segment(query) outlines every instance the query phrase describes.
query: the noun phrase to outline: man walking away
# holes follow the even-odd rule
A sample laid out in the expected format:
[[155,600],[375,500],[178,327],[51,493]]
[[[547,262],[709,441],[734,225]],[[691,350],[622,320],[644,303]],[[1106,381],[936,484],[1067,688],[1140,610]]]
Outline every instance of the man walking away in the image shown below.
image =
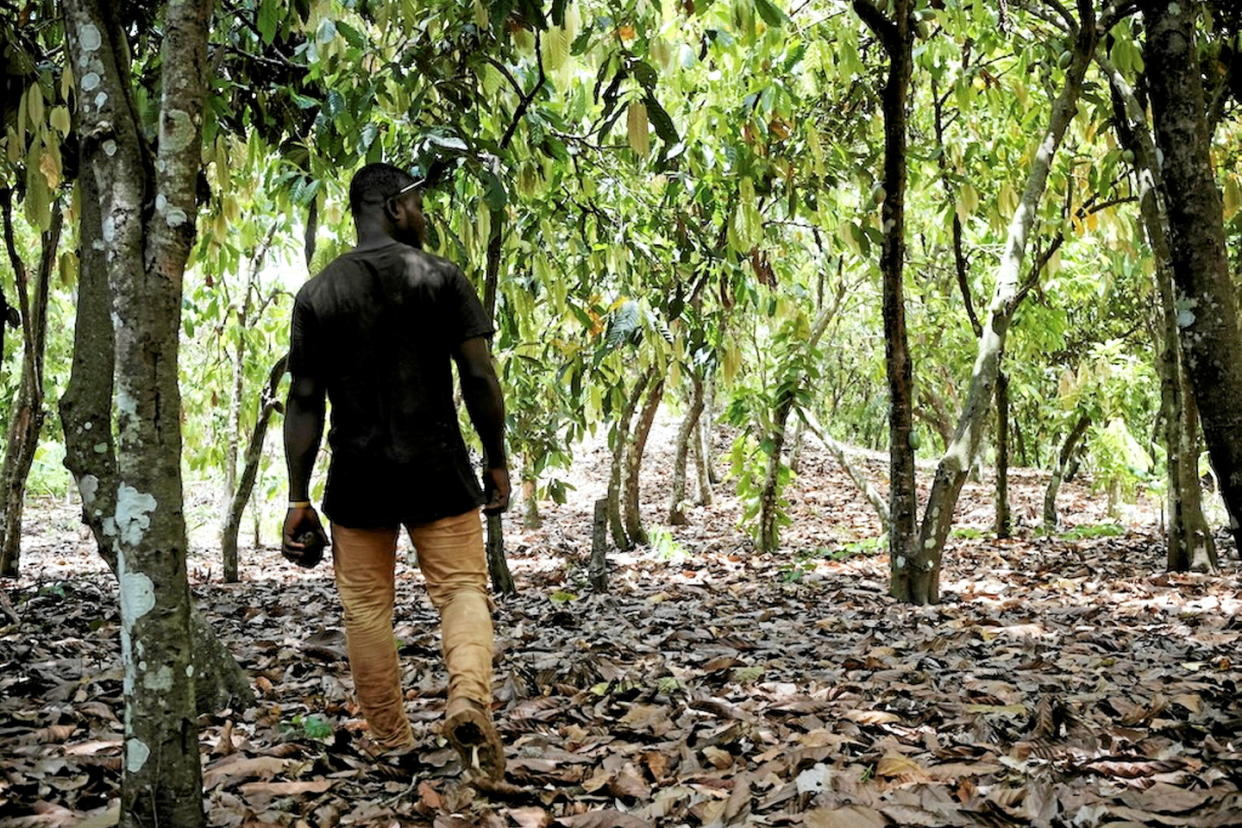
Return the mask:
[[[507,509],[510,487],[504,444],[504,403],[487,344],[494,329],[474,290],[456,265],[421,250],[425,226],[418,181],[393,165],[369,163],[353,176],[349,198],[359,243],[302,286],[294,302],[289,363],[291,382],[283,428],[291,498],[283,529],[283,554],[293,562],[311,566],[328,540],[309,498],[309,484],[323,429],[326,397],[331,401],[330,464],[323,508],[331,523],[334,573],[343,606],[350,667],[358,700],[374,740],[381,748],[400,750],[414,743],[405,710],[393,630],[395,552],[399,527],[405,527],[416,550],[431,600],[440,614],[449,686],[443,734],[463,757],[463,765],[503,778],[504,752],[490,716],[493,634],[480,508],[490,515]],[[482,488],[472,470],[454,406],[450,359],[457,363],[462,395],[486,455]]]

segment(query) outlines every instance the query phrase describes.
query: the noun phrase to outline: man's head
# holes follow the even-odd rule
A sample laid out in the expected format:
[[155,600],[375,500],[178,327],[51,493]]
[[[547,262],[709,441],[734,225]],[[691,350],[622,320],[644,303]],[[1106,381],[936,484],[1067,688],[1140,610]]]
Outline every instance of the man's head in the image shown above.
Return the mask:
[[396,240],[418,248],[422,247],[426,223],[421,208],[421,194],[414,177],[399,168],[386,163],[373,163],[363,167],[352,177],[349,194],[350,210],[361,233],[364,224],[379,228]]

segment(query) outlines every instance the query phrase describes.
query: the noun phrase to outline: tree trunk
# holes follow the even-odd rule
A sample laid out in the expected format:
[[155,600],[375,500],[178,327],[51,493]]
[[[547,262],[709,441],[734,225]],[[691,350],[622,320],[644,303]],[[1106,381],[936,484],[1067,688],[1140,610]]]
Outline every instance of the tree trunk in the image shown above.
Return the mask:
[[629,440],[630,424],[647,385],[654,373],[654,369],[648,369],[636,381],[628,396],[617,420],[612,436],[613,444],[611,448],[612,458],[607,496],[609,504],[609,521],[614,544],[620,550],[627,550],[634,546],[626,530],[621,506],[624,477],[626,448]]
[[1009,446],[1010,418],[1009,413],[1009,376],[1000,370],[997,377],[996,395],[997,425],[995,531],[997,538],[1003,539],[1011,537],[1011,515],[1008,494]]
[[952,443],[939,462],[908,569],[909,588],[901,597],[919,605],[939,602],[939,576],[942,555],[960,492],[976,455],[991,406],[1001,356],[1013,315],[1025,294],[1019,282],[1030,231],[1047,185],[1053,159],[1075,112],[1085,73],[1095,50],[1098,34],[1092,0],[1078,0],[1080,19],[1064,86],[1053,105],[1049,121],[1030,169],[1022,197],[1010,225],[968,389],[965,405],[959,416]]
[[[1188,373],[1201,414],[1205,441],[1219,475],[1221,493],[1232,518],[1242,517],[1242,404],[1242,333],[1239,329],[1238,304],[1229,271],[1224,237],[1222,200],[1216,185],[1205,111],[1205,100],[1194,40],[1195,27],[1202,5],[1194,0],[1144,0],[1142,6],[1147,33],[1144,53],[1157,143],[1163,155],[1161,170],[1170,234],[1170,253],[1176,290],[1177,322]],[[1242,528],[1234,528],[1235,538],[1242,548]]]
[[227,532],[228,508],[232,502],[236,492],[239,443],[242,433],[242,413],[245,388],[246,327],[249,323],[250,299],[250,286],[247,284],[246,295],[238,320],[237,338],[232,356],[232,379],[226,429],[223,442],[225,452],[221,491],[221,502],[225,505],[226,527]]
[[608,587],[608,569],[607,560],[608,538],[608,518],[609,502],[607,498],[602,498],[595,501],[593,518],[592,543],[591,555],[589,565],[589,581],[593,590],[597,592],[606,592]]
[[[252,254],[241,307],[237,319],[237,339],[234,345],[232,383],[226,434],[222,501],[225,518],[221,536],[229,532],[228,523],[233,502],[237,493],[237,469],[239,441],[242,434],[242,413],[244,405],[247,344],[246,333],[257,322],[267,304],[262,304],[256,312],[253,305],[259,289],[259,274],[276,233],[277,224],[273,221],[266,236]],[[225,581],[235,582],[237,567],[235,554],[236,546],[236,532],[234,532],[234,558],[232,564],[233,580],[229,580],[230,563],[224,561]],[[315,215],[313,209],[308,216],[308,230],[314,222]]]
[[1161,194],[1161,175],[1145,109],[1122,74],[1103,57],[1097,60],[1109,80],[1113,97],[1116,128],[1122,145],[1134,153],[1142,220],[1155,261],[1154,280],[1159,303],[1155,333],[1158,373],[1161,383],[1160,423],[1166,455],[1167,505],[1167,566],[1170,571],[1215,571],[1217,564],[1215,543],[1202,511],[1198,463],[1197,413],[1186,375],[1186,366],[1179,346],[1177,316],[1166,207]]
[[524,477],[521,481],[521,493],[523,505],[523,526],[528,529],[539,529],[542,525],[542,520],[539,511],[537,493],[537,481],[532,477]]
[[69,57],[75,70],[82,153],[81,176],[91,177],[100,212],[100,236],[82,235],[82,246],[101,245],[113,301],[117,453],[115,511],[104,532],[113,536],[120,585],[122,662],[124,670],[125,744],[120,809],[121,826],[202,826],[204,821],[195,696],[190,594],[186,574],[186,536],[182,499],[178,350],[184,268],[193,243],[197,209],[195,180],[201,168],[201,128],[205,90],[206,47],[211,3],[207,0],[170,0],[164,15],[157,148],[152,166],[134,104],[132,74],[117,7],[94,0],[66,0],[64,7]]
[[923,603],[918,580],[926,574],[913,569],[918,550],[914,548],[917,512],[913,415],[915,393],[912,363],[909,351],[904,293],[905,225],[905,198],[907,179],[907,114],[912,74],[913,33],[910,0],[896,0],[892,19],[883,16],[869,0],[855,0],[853,7],[880,40],[890,61],[882,99],[885,138],[882,219],[884,233],[880,261],[889,407],[889,443],[890,463],[889,524],[890,592],[899,600]]
[[1020,426],[1021,418],[1020,413],[1018,418],[1013,420],[1011,425],[1017,451],[1018,460],[1021,466],[1026,467],[1030,466],[1027,450],[1027,444]]
[[1045,532],[1051,533],[1058,528],[1059,522],[1056,501],[1060,486],[1066,476],[1066,470],[1077,447],[1090,425],[1090,419],[1086,416],[1081,416],[1067,435],[1059,453],[1056,466],[1045,492],[1043,511],[1043,527]]
[[[85,242],[79,250],[80,262],[72,365],[67,386],[58,404],[66,450],[65,465],[73,477],[83,505],[82,519],[91,531],[100,555],[114,574],[118,574],[116,548],[116,454],[110,424],[113,390],[114,338],[110,313],[111,301],[103,250]],[[254,698],[248,677],[196,608],[191,609],[191,624],[195,670],[196,711],[201,715],[212,714],[226,708],[243,709],[253,704]],[[99,200],[92,175],[81,176],[81,240],[102,238]]]
[[713,500],[714,491],[713,487],[721,482],[719,474],[713,459],[714,446],[713,448],[716,384],[714,378],[709,377],[705,379],[704,398],[704,409],[700,416],[700,428],[703,453],[701,457],[703,464],[699,474],[705,475],[708,485],[706,490],[700,490],[700,505],[710,506]]
[[224,582],[236,583],[239,579],[238,537],[243,516],[252,494],[262,458],[265,441],[272,415],[283,410],[278,394],[279,386],[285,373],[287,357],[282,356],[272,367],[260,400],[257,417],[244,458],[244,466],[240,481],[230,503],[221,539]]
[[1198,470],[1198,460],[1201,449],[1198,428],[1200,419],[1194,396],[1184,372],[1179,372],[1178,382],[1180,389],[1179,395],[1182,403],[1176,437],[1179,442],[1178,454],[1184,459],[1178,465],[1179,478],[1178,485],[1182,498],[1182,515],[1184,522],[1181,555],[1177,560],[1169,559],[1169,571],[1217,572],[1219,565],[1216,543],[1202,510],[1202,488]]
[[692,391],[690,405],[677,435],[668,521],[672,525],[679,526],[688,523],[684,510],[686,495],[686,479],[688,460],[692,442],[697,438],[699,420],[704,406],[704,385],[701,375],[692,372]]
[[789,466],[792,472],[796,474],[800,472],[803,455],[805,423],[802,419],[796,420],[794,432],[790,441],[791,444]]
[[640,503],[641,473],[643,458],[648,437],[662,398],[665,386],[665,381],[661,377],[651,388],[638,419],[626,456],[626,467],[623,494],[623,501],[625,530],[631,544],[647,544],[648,538],[642,520]]
[[711,436],[705,396],[704,410],[700,414],[699,421],[692,438],[692,450],[695,467],[695,473],[698,497],[697,502],[699,506],[711,506],[714,500]]
[[[516,587],[506,560],[503,533],[502,515],[487,515],[486,520],[486,552],[493,590],[496,594],[507,595],[516,594]],[[503,246],[503,238],[506,213],[502,210],[490,210],[490,230],[486,258],[484,305],[487,316],[494,322],[498,293],[498,282]]]
[[779,544],[779,501],[780,473],[784,465],[782,457],[786,438],[787,422],[793,406],[793,399],[792,395],[780,400],[773,415],[773,425],[769,440],[771,446],[767,461],[763,486],[760,493],[760,528],[758,546],[760,552],[769,553],[775,551]]
[[53,205],[51,227],[41,235],[40,259],[36,269],[32,294],[26,269],[17,250],[12,227],[11,190],[5,189],[0,195],[2,201],[5,244],[14,274],[22,316],[23,350],[19,390],[11,411],[3,465],[0,469],[0,576],[17,578],[21,553],[22,519],[27,482],[46,416],[43,386],[48,304],[51,272],[56,261],[64,215],[58,203]]

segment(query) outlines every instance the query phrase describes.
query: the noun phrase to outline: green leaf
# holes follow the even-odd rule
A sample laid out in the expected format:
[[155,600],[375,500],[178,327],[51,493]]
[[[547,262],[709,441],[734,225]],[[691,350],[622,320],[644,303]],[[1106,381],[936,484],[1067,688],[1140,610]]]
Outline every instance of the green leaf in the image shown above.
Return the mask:
[[489,209],[495,211],[502,210],[508,202],[508,197],[504,185],[496,175],[489,170],[482,170],[479,175],[480,182],[484,185],[484,200]]
[[273,41],[280,18],[280,4],[274,0],[263,0],[258,12],[257,27],[264,43],[271,44]]
[[755,8],[761,19],[770,27],[781,27],[788,19],[785,13],[769,0],[755,0]]
[[655,69],[649,64],[640,60],[631,64],[630,69],[635,79],[650,93],[655,87],[658,79],[658,75]]
[[355,48],[365,48],[368,43],[367,38],[359,31],[345,21],[336,21],[336,30],[342,35],[349,45]]
[[655,98],[649,91],[645,98],[648,119],[657,134],[669,147],[680,141],[679,135],[672,119]]

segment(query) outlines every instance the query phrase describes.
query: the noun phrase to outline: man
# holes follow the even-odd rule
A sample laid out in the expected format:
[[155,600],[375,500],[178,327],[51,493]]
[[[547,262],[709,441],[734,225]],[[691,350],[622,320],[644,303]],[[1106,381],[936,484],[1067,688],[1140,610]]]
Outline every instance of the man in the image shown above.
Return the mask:
[[[395,552],[399,527],[404,526],[414,544],[431,600],[440,613],[449,687],[443,734],[463,757],[463,763],[496,778],[503,777],[504,753],[490,716],[493,631],[479,506],[489,515],[506,510],[511,492],[504,445],[504,403],[487,342],[494,329],[471,285],[454,264],[421,251],[425,226],[417,181],[394,165],[368,164],[352,178],[349,197],[359,242],[302,287],[294,303],[288,367],[292,377],[283,427],[291,498],[283,530],[283,552],[293,562],[311,566],[328,539],[309,500],[309,484],[323,429],[326,393],[332,404],[331,461],[322,509],[331,522],[334,571],[344,610],[348,655],[358,700],[377,746],[400,751],[414,742],[404,707],[393,627]],[[457,363],[462,395],[486,455],[482,490],[472,470],[453,400],[450,358]]]

